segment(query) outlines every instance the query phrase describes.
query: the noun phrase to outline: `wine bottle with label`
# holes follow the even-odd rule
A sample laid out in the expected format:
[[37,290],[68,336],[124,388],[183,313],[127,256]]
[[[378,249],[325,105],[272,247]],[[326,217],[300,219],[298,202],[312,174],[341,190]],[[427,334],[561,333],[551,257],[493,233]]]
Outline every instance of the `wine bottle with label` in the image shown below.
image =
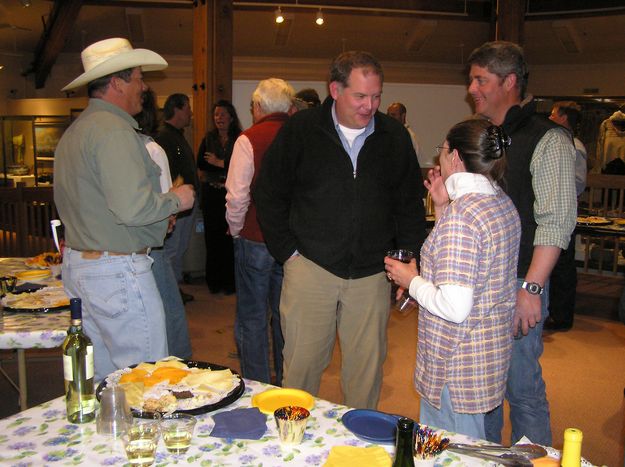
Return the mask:
[[94,365],[92,342],[82,329],[82,308],[81,299],[73,297],[70,301],[71,323],[67,335],[62,346],[67,415],[67,419],[72,423],[83,423],[92,421],[95,417]]

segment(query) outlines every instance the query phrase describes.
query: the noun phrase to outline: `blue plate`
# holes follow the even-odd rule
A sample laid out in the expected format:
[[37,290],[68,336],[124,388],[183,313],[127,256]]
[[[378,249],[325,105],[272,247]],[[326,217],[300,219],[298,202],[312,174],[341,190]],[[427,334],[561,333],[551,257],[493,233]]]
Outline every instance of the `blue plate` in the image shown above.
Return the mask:
[[356,409],[346,412],[341,419],[344,426],[362,440],[378,444],[393,444],[395,441],[395,433],[399,416],[389,414],[369,409]]

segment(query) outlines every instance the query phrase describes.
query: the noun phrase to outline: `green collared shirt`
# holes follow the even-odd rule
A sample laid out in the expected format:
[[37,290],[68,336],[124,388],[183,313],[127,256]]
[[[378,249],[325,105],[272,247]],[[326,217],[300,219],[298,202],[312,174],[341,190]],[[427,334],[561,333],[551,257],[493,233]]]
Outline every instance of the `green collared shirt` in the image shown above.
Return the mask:
[[55,203],[65,228],[65,241],[67,246],[79,250],[92,250],[128,253],[162,245],[167,228],[169,215],[178,212],[179,200],[173,193],[160,193],[159,177],[160,169],[152,160],[136,131],[137,123],[131,116],[120,108],[102,99],[90,99],[88,106],[62,136],[55,154],[55,170],[54,191]]
[[546,132],[536,146],[530,164],[530,169],[535,196],[534,213],[537,226],[534,241],[534,245],[556,246],[562,249],[567,249],[576,222],[577,202],[575,183],[575,149],[569,136],[563,131],[559,129],[553,129]]

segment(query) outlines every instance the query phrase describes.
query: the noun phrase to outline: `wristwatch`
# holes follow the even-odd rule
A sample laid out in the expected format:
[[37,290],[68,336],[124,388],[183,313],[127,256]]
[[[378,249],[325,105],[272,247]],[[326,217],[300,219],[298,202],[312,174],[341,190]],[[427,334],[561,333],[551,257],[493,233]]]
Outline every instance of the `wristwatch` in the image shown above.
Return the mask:
[[544,291],[544,288],[542,287],[537,283],[524,281],[522,285],[521,284],[521,288],[525,289],[527,292],[533,295],[542,295]]

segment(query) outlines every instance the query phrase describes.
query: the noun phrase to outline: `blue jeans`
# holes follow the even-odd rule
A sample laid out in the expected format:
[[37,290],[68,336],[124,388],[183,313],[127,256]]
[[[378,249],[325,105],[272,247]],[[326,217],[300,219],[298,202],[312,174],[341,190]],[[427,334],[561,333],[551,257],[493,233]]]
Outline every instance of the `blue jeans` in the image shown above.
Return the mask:
[[185,253],[188,248],[192,233],[195,225],[195,221],[198,210],[196,201],[192,209],[181,213],[176,219],[176,223],[173,231],[165,239],[163,249],[170,262],[172,268],[177,282],[182,282],[183,278],[183,258]]
[[188,331],[188,327],[184,305],[179,291],[177,282],[170,263],[162,249],[153,249],[150,255],[154,262],[152,268],[155,281],[162,300],[164,309],[167,335],[167,341],[170,355],[185,359],[190,359],[192,354],[191,344]]
[[485,435],[484,422],[484,413],[471,414],[454,412],[447,384],[445,385],[441,394],[441,406],[439,410],[432,405],[423,397],[421,396],[419,421],[422,424],[470,436],[477,439],[484,439]]
[[264,243],[254,242],[241,237],[234,239],[235,279],[237,299],[235,326],[235,337],[240,357],[241,372],[244,377],[271,384],[271,370],[268,337],[268,326],[271,326],[273,342],[273,360],[277,385],[281,385],[283,365],[282,351],[284,344],[280,322],[279,304],[283,275],[282,266],[273,259]]
[[63,256],[62,273],[64,287],[69,297],[81,297],[83,306],[83,327],[86,334],[91,338],[94,348],[95,380],[99,381],[112,372],[130,365],[146,361],[153,361],[166,357],[168,353],[163,306],[151,269],[153,261],[147,254],[138,255],[110,256],[106,253],[98,259],[82,259],[81,252],[65,247]]
[[[539,359],[543,352],[542,334],[544,321],[548,315],[549,289],[550,284],[546,283],[544,292],[541,296],[541,320],[534,328],[530,328],[528,335],[514,340],[505,396],[510,406],[510,418],[512,426],[512,444],[516,443],[521,437],[526,436],[534,443],[550,446],[552,442],[549,407],[546,395],[546,386],[542,376],[542,370]],[[501,443],[501,433],[503,426],[503,405],[486,414],[485,420],[486,440]],[[518,286],[522,285],[523,279],[518,279]]]

